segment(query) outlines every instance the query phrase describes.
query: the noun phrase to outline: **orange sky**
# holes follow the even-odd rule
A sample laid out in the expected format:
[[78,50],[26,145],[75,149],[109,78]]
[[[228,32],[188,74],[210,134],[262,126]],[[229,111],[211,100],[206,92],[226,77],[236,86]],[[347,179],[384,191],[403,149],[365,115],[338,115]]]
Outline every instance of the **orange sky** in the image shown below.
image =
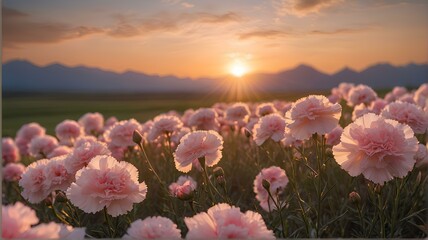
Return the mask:
[[164,0],[154,1],[117,1],[102,0],[80,1],[47,1],[4,0],[3,5],[3,62],[15,59],[25,59],[40,65],[56,62],[71,66],[83,65],[116,71],[132,70],[152,74],[198,77],[207,76],[213,77],[228,74],[231,63],[238,60],[247,65],[251,72],[276,72],[304,63],[311,65],[327,73],[332,73],[346,66],[359,70],[379,62],[389,62],[396,65],[402,65],[411,62],[428,63],[428,1],[369,1],[325,0],[309,1],[305,0],[241,1]]

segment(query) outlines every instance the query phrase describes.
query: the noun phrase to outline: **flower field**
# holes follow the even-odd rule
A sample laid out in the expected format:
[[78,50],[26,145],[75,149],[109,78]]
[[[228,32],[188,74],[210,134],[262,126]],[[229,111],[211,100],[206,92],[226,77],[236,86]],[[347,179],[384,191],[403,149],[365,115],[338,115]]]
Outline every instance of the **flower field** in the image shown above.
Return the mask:
[[369,86],[340,83],[329,96],[309,95],[293,102],[278,100],[260,103],[248,102],[216,103],[209,107],[190,109],[178,112],[171,108],[144,123],[134,119],[118,120],[116,116],[104,116],[97,112],[89,112],[76,119],[61,119],[53,129],[47,129],[36,122],[30,122],[20,127],[14,136],[2,138],[3,179],[2,186],[2,239],[43,238],[79,239],[88,238],[168,239],[252,238],[259,239],[288,238],[398,238],[426,238],[428,231],[427,210],[428,122],[428,83],[412,91],[398,86],[381,98]]

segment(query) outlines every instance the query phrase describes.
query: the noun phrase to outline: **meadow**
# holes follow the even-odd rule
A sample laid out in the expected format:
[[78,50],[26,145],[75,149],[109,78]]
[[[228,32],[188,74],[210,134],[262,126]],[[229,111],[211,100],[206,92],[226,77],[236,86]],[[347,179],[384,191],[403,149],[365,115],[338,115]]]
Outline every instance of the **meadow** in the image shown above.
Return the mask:
[[[65,119],[72,119],[76,120],[84,114],[88,112],[100,112],[106,117],[115,116],[120,120],[134,118],[140,121],[145,121],[150,119],[161,113],[167,112],[171,110],[182,112],[190,108],[210,107],[215,103],[220,101],[231,102],[232,100],[218,94],[170,93],[114,94],[56,94],[48,93],[44,94],[24,93],[5,93],[2,99],[2,136],[14,136],[19,128],[24,124],[31,122],[37,122],[46,127],[48,134],[54,134],[54,129],[57,124]],[[243,99],[245,101],[252,101],[257,102],[278,99],[292,101],[309,94],[305,91],[300,93],[262,94]],[[328,94],[325,92],[317,92],[320,94]]]
[[[237,102],[224,96],[187,94],[113,95],[22,95],[4,96],[3,101],[3,165],[5,169],[3,181],[3,222],[12,229],[18,224],[21,230],[3,232],[2,238],[129,238],[133,239],[168,238],[200,239],[205,238],[252,238],[261,239],[284,238],[373,238],[423,238],[427,236],[427,172],[428,160],[427,139],[428,117],[426,102],[417,100],[428,99],[428,84],[413,90],[398,88],[376,92],[364,85],[343,84],[327,93],[263,94]],[[399,113],[409,111],[413,113],[403,118]],[[120,121],[103,122],[112,116]],[[398,106],[401,110],[394,114],[391,109]],[[22,125],[34,121],[40,125]],[[67,118],[75,121],[63,122]]]

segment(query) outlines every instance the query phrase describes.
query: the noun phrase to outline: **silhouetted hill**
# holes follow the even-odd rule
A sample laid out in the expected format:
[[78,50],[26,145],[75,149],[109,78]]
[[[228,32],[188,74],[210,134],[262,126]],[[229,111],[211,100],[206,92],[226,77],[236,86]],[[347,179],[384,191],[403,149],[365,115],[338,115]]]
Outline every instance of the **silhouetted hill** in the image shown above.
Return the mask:
[[[224,91],[220,79],[199,79],[181,78],[173,76],[164,76],[152,75],[131,71],[120,73],[82,66],[76,67],[69,67],[59,64],[54,64],[43,67],[37,66],[27,61],[16,60],[3,64],[3,92],[7,93],[12,92],[80,92],[89,93],[93,92],[102,93],[133,93],[156,92],[208,92],[213,90]],[[273,74],[266,74],[262,73],[245,76],[245,80],[253,85],[253,89],[268,92],[288,92],[295,91],[328,90],[342,82],[362,83],[377,89],[391,88],[395,86],[416,87],[428,81],[428,64],[410,64],[403,66],[394,66],[384,63],[371,66],[360,72],[351,69],[346,67],[338,72],[331,75],[323,73],[310,66],[302,64],[292,69]]]

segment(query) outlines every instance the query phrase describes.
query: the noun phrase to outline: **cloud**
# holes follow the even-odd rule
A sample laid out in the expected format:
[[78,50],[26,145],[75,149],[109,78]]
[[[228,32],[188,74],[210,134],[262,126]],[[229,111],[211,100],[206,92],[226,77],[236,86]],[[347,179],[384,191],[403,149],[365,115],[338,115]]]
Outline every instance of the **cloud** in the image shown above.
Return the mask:
[[300,16],[304,16],[313,13],[319,13],[322,9],[330,7],[342,2],[344,0],[278,0],[274,2],[274,7],[276,8],[280,15],[290,14]]
[[286,35],[290,35],[287,32],[278,30],[254,30],[256,31],[251,31],[239,34],[238,35],[238,36],[240,40],[244,40],[252,38],[274,38],[281,37]]
[[181,5],[182,6],[185,8],[193,8],[194,6],[195,5],[187,2],[182,2]]
[[9,48],[15,48],[22,44],[35,43],[54,43],[66,40],[78,38],[88,35],[102,32],[103,30],[95,27],[81,26],[72,26],[63,23],[47,22],[38,22],[33,20],[29,14],[13,9],[5,7],[2,8],[3,19],[2,23],[3,33],[3,39],[4,47]]
[[331,31],[317,30],[313,30],[308,34],[315,35],[332,35],[347,34],[351,34],[363,32],[369,31],[372,28],[340,28],[342,29],[338,29]]
[[107,34],[113,37],[117,37],[122,38],[147,35],[156,32],[176,32],[196,24],[217,25],[224,25],[232,23],[240,22],[244,20],[239,14],[233,12],[229,12],[221,14],[216,14],[205,12],[198,12],[194,13],[185,13],[176,15],[172,15],[167,13],[160,13],[151,17],[139,19],[134,16],[121,16],[123,15],[116,16],[117,21],[116,25],[106,32]]

